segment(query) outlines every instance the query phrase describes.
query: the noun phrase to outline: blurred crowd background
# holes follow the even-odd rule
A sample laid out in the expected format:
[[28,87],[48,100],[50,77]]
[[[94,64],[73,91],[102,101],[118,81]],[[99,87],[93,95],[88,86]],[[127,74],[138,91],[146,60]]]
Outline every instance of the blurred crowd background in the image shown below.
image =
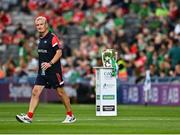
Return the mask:
[[[163,78],[165,79],[171,77],[175,78],[180,76],[180,20],[179,16],[180,10],[180,0],[1,0],[0,3],[0,80],[12,79],[14,81],[23,81],[27,79],[33,81],[38,69],[37,52],[38,35],[34,26],[34,18],[41,15],[46,17],[50,25],[50,30],[57,34],[61,41],[63,41],[63,56],[61,60],[64,74],[64,78],[67,83],[66,89],[71,97],[77,97],[77,91],[74,89],[84,89],[90,98],[94,98],[94,72],[93,67],[98,66],[102,66],[101,56],[101,52],[106,49],[115,49],[118,53],[118,58],[117,62],[119,67],[118,78],[123,81],[140,82],[145,75],[145,70],[150,69],[151,77]],[[79,94],[83,94],[82,90]]]

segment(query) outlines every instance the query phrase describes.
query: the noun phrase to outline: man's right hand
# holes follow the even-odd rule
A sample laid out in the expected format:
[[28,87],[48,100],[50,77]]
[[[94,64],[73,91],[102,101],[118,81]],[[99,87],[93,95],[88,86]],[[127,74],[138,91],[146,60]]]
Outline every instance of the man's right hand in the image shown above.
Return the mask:
[[47,62],[43,62],[41,65],[41,67],[44,71],[45,70],[51,67],[52,65],[51,64]]

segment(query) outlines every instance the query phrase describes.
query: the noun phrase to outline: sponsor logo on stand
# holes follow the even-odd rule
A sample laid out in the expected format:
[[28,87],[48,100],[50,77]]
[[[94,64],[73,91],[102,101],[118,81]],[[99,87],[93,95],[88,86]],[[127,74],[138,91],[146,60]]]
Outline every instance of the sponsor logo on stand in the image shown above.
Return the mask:
[[100,111],[100,106],[98,104],[96,107],[96,111]]
[[96,99],[99,100],[100,100],[100,95],[96,95]]
[[115,106],[113,105],[104,105],[103,107],[103,111],[115,111]]
[[116,86],[115,85],[115,84],[104,83],[103,85],[103,89],[111,89]]
[[105,72],[104,73],[104,79],[108,80],[112,79],[112,72],[111,71],[107,71]]
[[103,95],[103,99],[106,100],[114,100],[115,99],[115,95]]

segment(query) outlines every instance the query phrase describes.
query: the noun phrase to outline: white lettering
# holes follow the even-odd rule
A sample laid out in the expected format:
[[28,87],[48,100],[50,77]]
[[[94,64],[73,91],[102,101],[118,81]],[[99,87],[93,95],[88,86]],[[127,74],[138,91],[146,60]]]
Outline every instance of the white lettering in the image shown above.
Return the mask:
[[128,101],[131,102],[138,102],[139,96],[138,92],[138,88],[136,87],[130,87],[128,93]]
[[47,53],[47,50],[39,49],[38,48],[38,53]]
[[176,88],[171,88],[169,89],[168,98],[168,102],[171,103],[178,103],[179,101],[179,93],[178,88],[174,87]]
[[157,87],[153,87],[149,92],[149,101],[154,103],[158,102],[158,88]]
[[19,86],[13,86],[13,84],[9,84],[9,93],[10,91],[9,97],[16,98],[22,98],[22,97],[26,98],[30,98],[31,96],[31,92],[32,88],[28,85],[27,84],[23,84]]

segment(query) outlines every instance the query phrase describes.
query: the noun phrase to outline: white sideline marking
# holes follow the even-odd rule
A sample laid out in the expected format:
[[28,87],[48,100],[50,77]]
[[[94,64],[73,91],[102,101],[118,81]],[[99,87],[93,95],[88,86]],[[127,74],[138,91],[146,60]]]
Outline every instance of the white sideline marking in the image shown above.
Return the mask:
[[[175,119],[167,118],[162,119],[152,118],[131,118],[133,119],[129,118],[115,119],[116,118],[108,119],[101,119],[103,118],[95,119],[91,118],[87,119],[89,118],[84,119],[80,118],[77,118],[77,121],[107,121],[111,120],[116,121],[180,121],[180,119],[174,118]],[[48,122],[46,121],[54,122],[58,121],[57,122],[61,121],[61,119],[55,120],[56,119],[52,120],[54,119],[48,120],[36,119],[33,121],[44,122]],[[1,118],[0,122],[9,122],[16,121],[16,119],[12,120],[14,119],[4,119],[2,120]]]
[[[149,133],[145,134],[141,134],[143,133],[137,134],[130,134],[126,133],[128,134],[119,134],[122,135],[171,135],[169,134],[147,134]],[[84,134],[86,135],[91,135],[94,134],[92,135],[106,135],[104,134],[95,134],[93,133],[91,134]],[[75,135],[73,134],[60,134],[63,135]],[[120,135],[118,134],[109,134],[112,135]],[[13,135],[11,134],[3,134],[6,135]],[[34,134],[26,134],[29,135],[36,135]],[[54,135],[52,134],[45,134],[48,135]],[[83,134],[75,134],[78,135],[83,135]],[[180,135],[180,134],[172,134],[175,135]],[[15,135],[20,135],[18,134],[12,134]],[[43,134],[37,134],[40,135],[45,135]],[[109,135],[108,133],[107,135]]]

